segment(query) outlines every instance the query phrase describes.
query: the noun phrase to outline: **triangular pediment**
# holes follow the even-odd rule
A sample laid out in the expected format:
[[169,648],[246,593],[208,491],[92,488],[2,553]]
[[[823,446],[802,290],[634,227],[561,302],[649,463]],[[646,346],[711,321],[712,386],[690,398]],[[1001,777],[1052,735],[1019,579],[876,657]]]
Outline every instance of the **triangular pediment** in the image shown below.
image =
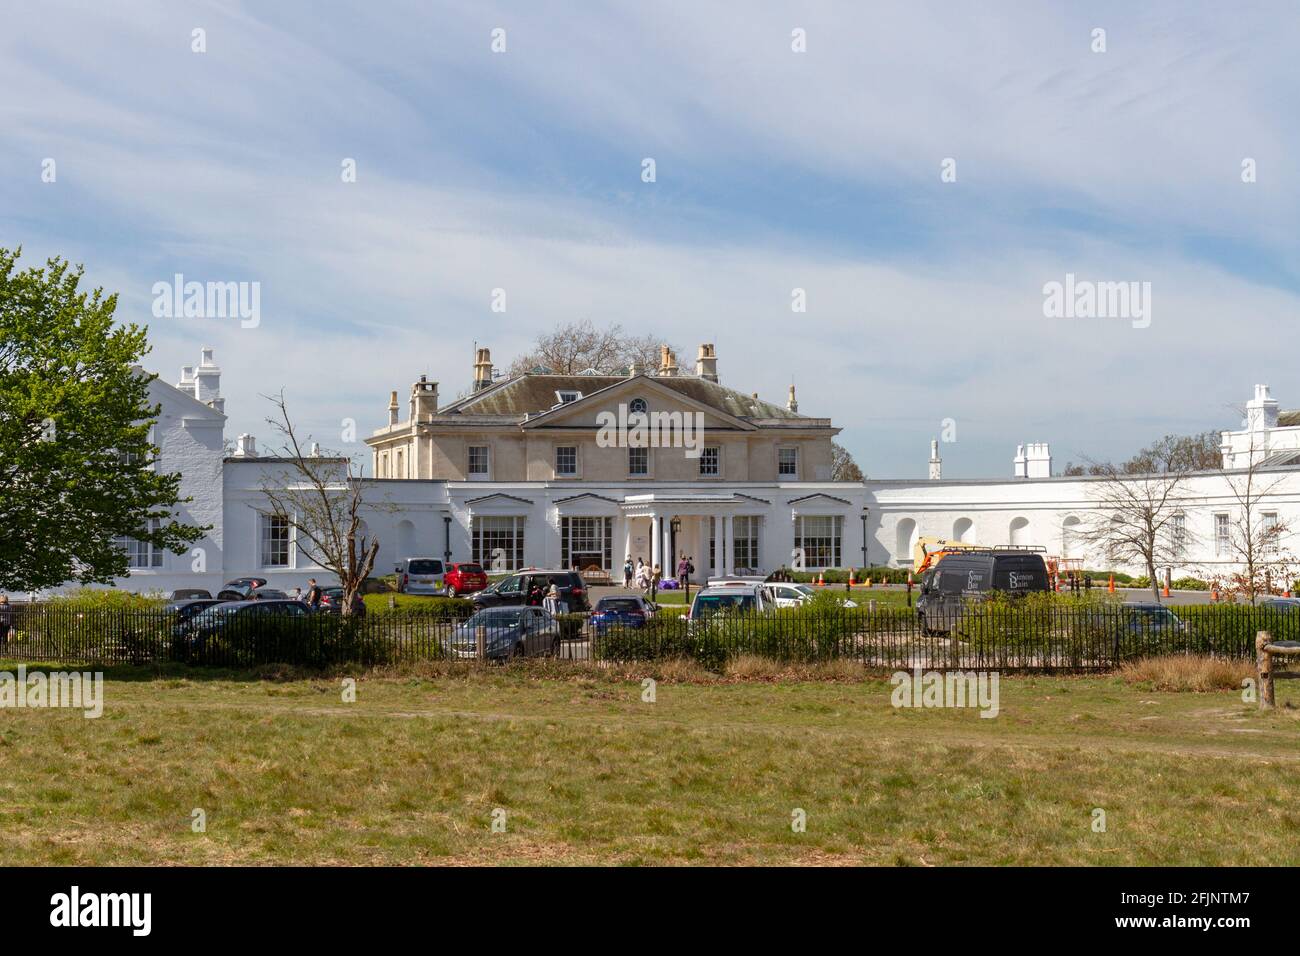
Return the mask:
[[659,382],[653,377],[641,375],[623,380],[529,418],[522,427],[526,429],[587,428],[594,429],[601,426],[602,414],[626,417],[637,398],[644,401],[651,417],[658,413],[702,414],[705,428],[747,431],[756,431],[756,426],[723,410],[697,400]]

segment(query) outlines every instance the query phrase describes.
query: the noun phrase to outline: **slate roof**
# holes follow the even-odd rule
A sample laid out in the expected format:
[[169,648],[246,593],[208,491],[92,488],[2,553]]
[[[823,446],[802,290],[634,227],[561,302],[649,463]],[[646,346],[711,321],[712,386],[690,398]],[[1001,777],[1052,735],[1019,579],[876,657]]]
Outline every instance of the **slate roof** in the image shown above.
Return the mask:
[[[585,395],[629,380],[627,376],[607,375],[572,375],[527,373],[498,383],[440,409],[439,414],[492,415],[519,417],[547,412],[558,403],[556,391],[575,390]],[[783,406],[764,401],[711,381],[691,375],[678,374],[674,376],[644,376],[657,384],[673,389],[688,398],[736,417],[748,419],[801,421],[809,418],[790,411]]]

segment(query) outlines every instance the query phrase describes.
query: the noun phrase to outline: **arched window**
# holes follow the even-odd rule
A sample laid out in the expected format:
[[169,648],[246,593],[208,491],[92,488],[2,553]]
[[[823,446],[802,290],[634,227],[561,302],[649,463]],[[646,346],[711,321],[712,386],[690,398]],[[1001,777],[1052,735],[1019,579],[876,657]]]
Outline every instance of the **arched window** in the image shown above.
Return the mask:
[[975,543],[975,536],[973,528],[973,520],[967,517],[963,517],[958,519],[954,522],[952,534],[952,540],[963,543],[971,544]]

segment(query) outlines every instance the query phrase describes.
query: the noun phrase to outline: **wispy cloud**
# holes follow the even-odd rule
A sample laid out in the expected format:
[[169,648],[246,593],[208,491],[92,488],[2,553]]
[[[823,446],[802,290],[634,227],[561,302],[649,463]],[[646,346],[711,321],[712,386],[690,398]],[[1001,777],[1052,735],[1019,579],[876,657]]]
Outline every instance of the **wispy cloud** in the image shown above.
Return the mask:
[[[259,394],[285,388],[325,443],[348,417],[364,432],[381,423],[388,392],[428,372],[452,395],[469,380],[472,342],[489,345],[502,365],[538,333],[575,317],[614,322],[685,344],[716,341],[724,382],[780,400],[793,378],[804,411],[832,416],[872,475],[920,475],[940,419],[957,418],[959,443],[944,450],[945,474],[1004,474],[1015,442],[1050,439],[1059,458],[1122,453],[1166,430],[1231,425],[1223,409],[1261,379],[1300,406],[1285,350],[1258,346],[1289,339],[1298,302],[1295,154],[1296,14],[1282,2],[1226,11],[1207,5],[1010,4],[995,10],[946,4],[746,4],[743,16],[721,5],[389,4],[372,12],[340,4],[133,4],[131,17],[89,2],[13,7],[0,46],[0,243],[84,261],[93,280],[122,292],[122,317],[152,324],[155,364],[169,379],[207,343],[219,349],[233,431],[259,431]],[[189,278],[261,282],[263,323],[254,330],[212,320],[150,320],[150,287],[179,271]],[[1069,272],[1102,280],[1151,281],[1153,325],[1043,318],[1041,287]],[[808,313],[790,312],[792,288],[807,290]],[[504,316],[488,309],[493,288],[508,290]],[[808,53],[790,51],[792,28],[807,30]],[[43,158],[58,161],[57,183],[40,182]],[[190,52],[193,28],[207,30],[207,53]],[[657,182],[640,181],[642,158],[656,158]],[[1107,30],[1107,53],[1089,50],[1094,27]],[[957,183],[940,182],[940,162],[956,159]],[[507,53],[488,48],[495,27],[507,30]],[[1258,182],[1240,181],[1243,158],[1257,161]],[[357,183],[340,178],[344,158],[357,161]]]

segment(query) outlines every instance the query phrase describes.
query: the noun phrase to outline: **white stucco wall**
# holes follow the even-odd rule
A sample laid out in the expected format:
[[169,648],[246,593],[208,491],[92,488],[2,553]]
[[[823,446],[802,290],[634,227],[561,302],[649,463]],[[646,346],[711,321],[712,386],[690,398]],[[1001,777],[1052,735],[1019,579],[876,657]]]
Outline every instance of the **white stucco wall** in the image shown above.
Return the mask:
[[[691,552],[700,576],[708,572],[708,532],[700,517],[759,516],[761,558],[765,571],[792,564],[795,515],[837,515],[842,518],[841,565],[908,565],[916,536],[933,537],[993,545],[1013,543],[1043,546],[1049,554],[1084,558],[1091,567],[1103,567],[1104,559],[1065,537],[1067,522],[1087,523],[1096,511],[1101,478],[1081,477],[966,480],[873,480],[862,483],[701,481],[695,482],[612,481],[456,482],[370,478],[366,483],[365,531],[381,540],[375,573],[388,574],[402,557],[451,555],[452,560],[471,560],[471,525],[474,515],[516,515],[525,518],[525,566],[556,567],[561,563],[560,516],[610,516],[613,521],[612,562],[617,570],[627,549],[650,560],[649,513],[684,517],[679,548]],[[212,527],[189,554],[164,556],[161,568],[138,569],[116,585],[134,591],[169,591],[183,586],[215,589],[229,578],[257,574],[286,589],[328,575],[293,548],[288,568],[262,567],[258,515],[266,506],[265,481],[291,473],[282,462],[256,457],[223,458],[225,418],[210,353],[205,356],[210,405],[194,398],[194,374],[178,388],[154,381],[151,395],[161,408],[153,439],[160,449],[159,468],[181,472],[181,520]],[[1229,483],[1244,476],[1240,470],[1202,473],[1187,479],[1183,491],[1188,541],[1186,560],[1173,574],[1203,574],[1228,565],[1228,556],[1215,554],[1214,515],[1238,511]],[[1300,466],[1266,469],[1263,481],[1273,488],[1264,510],[1277,511],[1280,522],[1300,529]],[[1285,445],[1299,429],[1267,427],[1276,418],[1268,408],[1255,414],[1253,424]],[[863,508],[867,515],[866,555],[862,529]],[[1257,394],[1259,403],[1272,402],[1265,391]],[[1285,546],[1294,549],[1300,542],[1295,535]],[[710,505],[709,496],[730,499]],[[660,555],[668,569],[676,562]]]

